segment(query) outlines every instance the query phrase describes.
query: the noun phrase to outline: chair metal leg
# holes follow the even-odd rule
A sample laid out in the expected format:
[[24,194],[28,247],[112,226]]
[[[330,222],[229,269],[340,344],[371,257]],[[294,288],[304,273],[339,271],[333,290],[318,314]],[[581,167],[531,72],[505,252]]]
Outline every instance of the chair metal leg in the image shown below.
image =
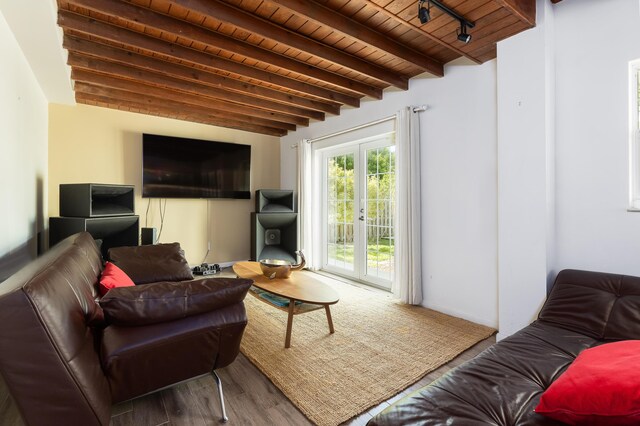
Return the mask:
[[221,379],[218,375],[215,370],[212,373],[216,381],[219,396],[222,415],[221,421],[222,423],[226,423],[228,421],[228,417],[227,417],[225,408],[223,392]]

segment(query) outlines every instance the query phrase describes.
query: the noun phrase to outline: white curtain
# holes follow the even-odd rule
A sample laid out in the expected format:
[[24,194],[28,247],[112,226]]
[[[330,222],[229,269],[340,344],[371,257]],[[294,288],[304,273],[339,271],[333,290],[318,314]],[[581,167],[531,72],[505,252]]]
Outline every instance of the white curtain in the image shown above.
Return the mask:
[[314,244],[313,219],[313,200],[312,151],[311,145],[307,139],[303,139],[298,144],[298,171],[297,175],[298,195],[299,231],[300,241],[300,247],[304,254],[306,259],[306,268],[313,270],[317,269],[316,261],[313,248]]
[[413,107],[407,107],[398,112],[396,122],[396,208],[395,217],[396,221],[395,250],[395,268],[392,289],[393,294],[403,302],[410,304],[420,304],[422,300],[421,245],[421,208],[420,137],[418,112],[414,112]]

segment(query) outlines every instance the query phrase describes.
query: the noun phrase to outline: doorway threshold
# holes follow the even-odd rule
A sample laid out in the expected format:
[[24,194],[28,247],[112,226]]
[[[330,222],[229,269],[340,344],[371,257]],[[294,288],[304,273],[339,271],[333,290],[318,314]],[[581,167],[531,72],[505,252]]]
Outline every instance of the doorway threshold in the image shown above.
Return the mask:
[[379,287],[373,284],[361,282],[354,279],[330,272],[323,270],[316,270],[311,272],[313,272],[344,283],[350,285],[366,290],[388,295],[391,294],[391,291],[385,288]]

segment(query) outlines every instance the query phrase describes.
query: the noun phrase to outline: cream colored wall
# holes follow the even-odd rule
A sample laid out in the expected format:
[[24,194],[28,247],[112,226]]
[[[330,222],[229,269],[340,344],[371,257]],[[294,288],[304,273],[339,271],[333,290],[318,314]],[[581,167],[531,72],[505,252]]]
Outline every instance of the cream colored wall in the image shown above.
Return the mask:
[[[210,263],[222,263],[248,259],[250,254],[250,214],[254,209],[254,191],[258,188],[280,188],[280,145],[279,138],[199,124],[83,105],[69,106],[50,104],[49,112],[49,217],[59,216],[59,183],[90,183],[135,184],[135,209],[140,218],[141,227],[146,226],[160,228],[159,199],[141,199],[142,159],[142,133],[148,133],[247,144],[252,145],[251,171],[252,200],[203,199],[168,199],[160,242],[180,242],[190,264],[198,264],[202,262],[207,250],[207,242],[211,241],[211,252],[205,260]],[[151,201],[147,220],[145,214],[149,200]],[[209,218],[207,218],[207,204],[209,204]]]

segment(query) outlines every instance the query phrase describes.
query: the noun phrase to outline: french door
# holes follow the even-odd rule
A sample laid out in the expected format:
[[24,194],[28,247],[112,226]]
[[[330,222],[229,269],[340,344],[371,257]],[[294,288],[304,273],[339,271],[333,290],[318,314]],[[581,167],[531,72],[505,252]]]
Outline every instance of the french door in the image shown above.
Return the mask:
[[322,269],[384,288],[390,288],[393,275],[394,261],[395,150],[393,132],[347,146],[329,149],[323,153],[323,256]]

